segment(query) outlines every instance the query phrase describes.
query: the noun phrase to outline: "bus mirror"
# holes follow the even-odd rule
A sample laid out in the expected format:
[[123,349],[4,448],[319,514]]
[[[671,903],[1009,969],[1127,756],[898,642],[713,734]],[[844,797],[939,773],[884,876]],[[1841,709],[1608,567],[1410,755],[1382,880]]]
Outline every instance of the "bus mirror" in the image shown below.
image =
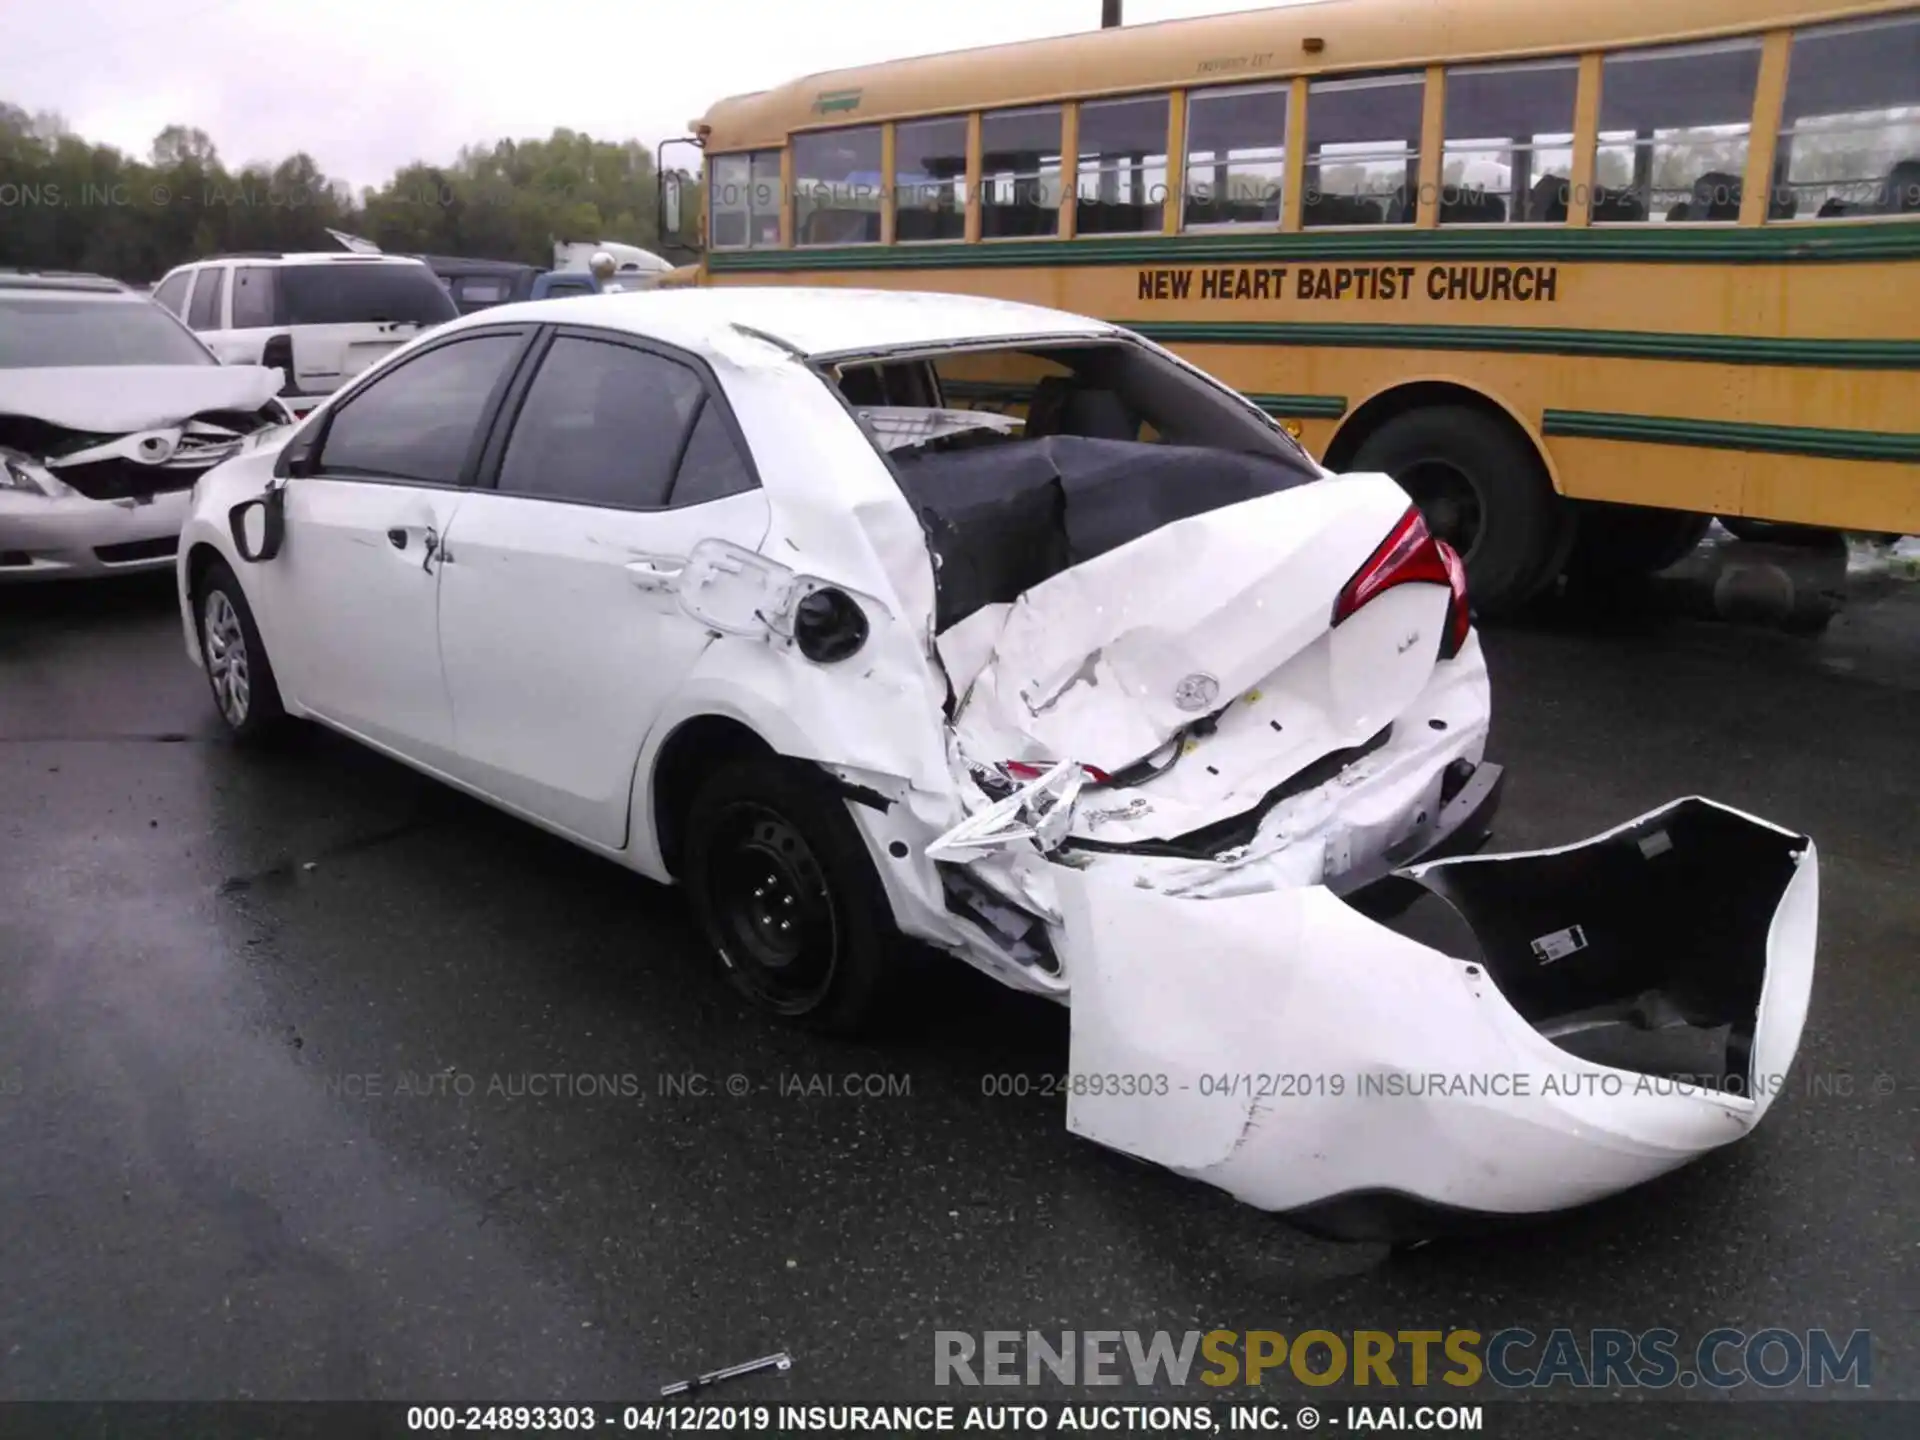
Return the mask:
[[664,178],[662,196],[663,206],[662,231],[664,235],[679,237],[682,228],[681,209],[681,182],[678,174],[670,174]]

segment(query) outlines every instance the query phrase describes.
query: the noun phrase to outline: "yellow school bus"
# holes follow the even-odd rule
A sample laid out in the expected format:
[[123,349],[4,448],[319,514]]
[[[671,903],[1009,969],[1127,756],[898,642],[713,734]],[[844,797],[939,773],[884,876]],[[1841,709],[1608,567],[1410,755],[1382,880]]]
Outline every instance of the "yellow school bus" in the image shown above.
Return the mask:
[[[1295,432],[1330,469],[1392,472],[1463,555],[1483,614],[1515,608],[1569,569],[1608,575],[1660,567],[1692,547],[1712,514],[1855,530],[1920,532],[1920,10],[1887,3],[1744,0],[1328,0],[950,53],[819,75],[717,103],[693,129],[704,151],[702,283],[818,284],[962,291],[1052,305],[1125,324],[1230,382]],[[944,378],[948,401],[1017,406],[1038,374],[958,372]]]

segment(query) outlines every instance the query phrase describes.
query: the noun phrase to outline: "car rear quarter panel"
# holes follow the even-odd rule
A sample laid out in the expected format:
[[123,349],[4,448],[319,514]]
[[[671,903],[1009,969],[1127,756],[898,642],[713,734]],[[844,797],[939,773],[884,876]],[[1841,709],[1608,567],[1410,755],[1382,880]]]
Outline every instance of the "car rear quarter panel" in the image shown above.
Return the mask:
[[649,730],[636,765],[630,827],[632,865],[654,878],[668,878],[653,818],[659,756],[676,729],[703,716],[721,716],[747,726],[779,754],[860,772],[944,795],[952,789],[943,746],[944,680],[929,656],[934,594],[932,562],[919,521],[881,458],[839,398],[819,377],[790,361],[743,358],[740,364],[719,357],[710,361],[745,437],[770,504],[771,522],[762,554],[799,575],[816,577],[849,592],[869,615],[870,635],[860,651],[844,661],[820,665],[777,637],[718,637]]

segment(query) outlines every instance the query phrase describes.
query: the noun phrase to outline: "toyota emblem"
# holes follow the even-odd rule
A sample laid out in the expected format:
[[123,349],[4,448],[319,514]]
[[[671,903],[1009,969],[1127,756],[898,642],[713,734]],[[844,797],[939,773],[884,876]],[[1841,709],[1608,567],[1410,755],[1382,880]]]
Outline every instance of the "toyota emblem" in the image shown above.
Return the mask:
[[1213,707],[1220,693],[1219,681],[1207,673],[1195,673],[1185,677],[1176,685],[1173,696],[1176,706],[1183,711],[1192,712],[1206,711]]

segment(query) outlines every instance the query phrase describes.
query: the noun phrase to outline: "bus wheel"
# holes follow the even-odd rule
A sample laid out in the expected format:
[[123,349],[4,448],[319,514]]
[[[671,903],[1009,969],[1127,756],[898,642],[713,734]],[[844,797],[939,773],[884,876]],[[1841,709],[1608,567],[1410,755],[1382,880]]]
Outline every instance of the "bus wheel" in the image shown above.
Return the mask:
[[1653,574],[1679,562],[1694,550],[1713,521],[1710,514],[1603,502],[1583,502],[1577,505],[1577,533],[1568,566],[1570,577],[1602,581]]
[[1571,513],[1556,493],[1532,445],[1517,428],[1483,411],[1465,406],[1430,406],[1408,411],[1386,422],[1359,446],[1348,469],[1358,472],[1386,472],[1402,485],[1420,508],[1431,530],[1463,556],[1475,612],[1484,618],[1515,613],[1557,577],[1572,538]]

